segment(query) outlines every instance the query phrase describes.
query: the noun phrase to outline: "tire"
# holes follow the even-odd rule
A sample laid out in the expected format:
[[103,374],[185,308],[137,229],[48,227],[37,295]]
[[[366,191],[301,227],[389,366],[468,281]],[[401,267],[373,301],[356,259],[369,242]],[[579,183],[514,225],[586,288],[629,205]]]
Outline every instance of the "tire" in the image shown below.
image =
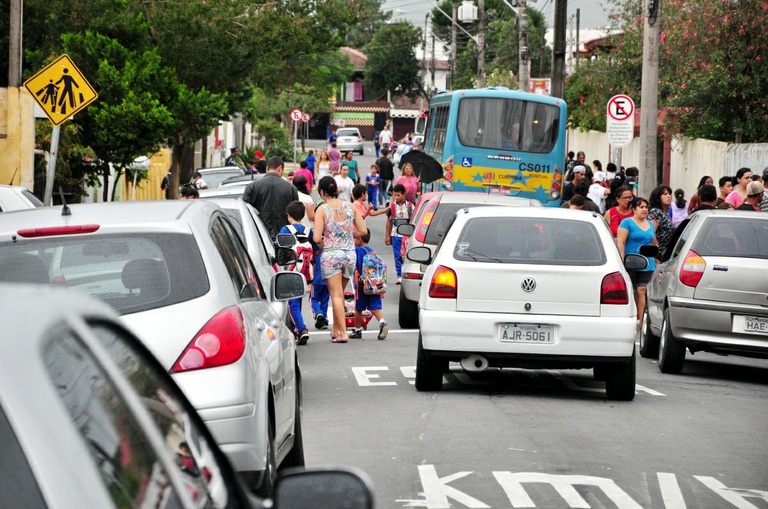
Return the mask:
[[659,336],[654,335],[651,329],[649,314],[646,304],[646,308],[643,315],[641,326],[640,339],[639,338],[640,345],[639,349],[640,355],[644,358],[657,359],[659,354],[659,344],[660,340]]
[[423,349],[421,334],[419,334],[417,354],[415,386],[418,391],[438,391],[442,389],[442,384],[443,374],[447,367],[447,360],[433,357],[429,352]]
[[419,328],[418,303],[411,301],[406,298],[401,287],[399,298],[398,315],[398,321],[401,328],[408,329],[415,329]]
[[636,354],[633,346],[633,352],[628,363],[623,364],[611,367],[606,378],[606,395],[608,400],[631,401],[635,398],[636,372]]
[[686,354],[686,348],[684,344],[679,341],[673,336],[670,323],[669,308],[664,311],[664,319],[661,332],[658,363],[659,368],[663,373],[674,374],[678,374],[682,372],[683,367]]
[[305,467],[305,462],[302,427],[301,412],[302,404],[301,406],[302,397],[299,377],[298,381],[295,408],[294,441],[293,447],[284,460],[279,469],[299,467]]
[[261,482],[259,486],[255,491],[258,496],[264,498],[271,498],[277,477],[277,469],[275,453],[273,444],[275,435],[274,426],[270,415],[268,429],[267,458],[267,462],[265,470],[263,473]]

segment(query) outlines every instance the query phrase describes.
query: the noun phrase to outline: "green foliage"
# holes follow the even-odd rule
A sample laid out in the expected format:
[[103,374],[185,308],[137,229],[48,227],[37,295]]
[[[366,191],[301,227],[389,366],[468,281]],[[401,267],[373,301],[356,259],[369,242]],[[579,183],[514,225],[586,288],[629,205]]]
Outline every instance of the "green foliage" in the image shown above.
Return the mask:
[[[61,125],[59,147],[57,155],[55,179],[53,189],[57,190],[60,186],[79,198],[86,195],[81,184],[94,185],[98,182],[94,162],[96,155],[91,148],[82,144],[82,135],[79,126],[71,121]],[[50,151],[51,136],[52,132],[51,123],[47,119],[35,121],[35,139],[40,141],[36,146],[46,152]],[[35,173],[45,175],[47,170],[47,161],[42,157],[36,159]]]
[[[725,141],[734,140],[734,130],[742,130],[744,142],[768,142],[768,69],[765,64],[768,33],[764,28],[768,19],[768,0],[699,0],[693,9],[690,2],[682,0],[667,0],[662,5],[662,11],[657,21],[660,25],[658,107],[666,112],[664,129],[669,133]],[[624,35],[615,37],[615,48],[611,53],[582,64],[568,79],[566,91],[570,120],[573,125],[588,129],[605,129],[605,106],[612,95],[623,93],[632,96],[638,107],[642,107],[641,87],[644,19],[641,15],[644,3],[639,0],[612,0],[613,28]]]
[[415,55],[415,46],[421,43],[421,30],[408,23],[397,23],[382,26],[376,33],[371,41],[365,48],[365,52],[368,56],[365,68],[364,86],[376,94],[383,94],[389,91],[396,95],[403,95],[414,98],[420,95],[427,97],[418,76],[419,65]]
[[353,3],[356,10],[357,22],[350,27],[345,39],[345,45],[354,48],[362,48],[371,40],[378,29],[389,21],[392,15],[391,11],[381,11],[383,0],[358,0]]

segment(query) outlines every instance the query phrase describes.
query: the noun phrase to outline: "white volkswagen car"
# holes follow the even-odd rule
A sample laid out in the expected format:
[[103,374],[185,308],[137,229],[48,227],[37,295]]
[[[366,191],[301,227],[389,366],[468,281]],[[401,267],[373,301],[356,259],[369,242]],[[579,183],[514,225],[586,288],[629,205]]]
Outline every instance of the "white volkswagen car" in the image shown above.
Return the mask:
[[[439,390],[450,362],[459,362],[465,371],[475,372],[491,368],[517,368],[594,369],[596,378],[605,379],[607,398],[619,400],[633,400],[635,393],[635,347],[636,309],[629,277],[604,219],[597,214],[576,210],[520,207],[479,207],[458,210],[434,255],[429,247],[414,247],[407,254],[412,261],[430,264],[425,274],[419,302],[419,334],[415,385],[418,391]],[[638,255],[627,255],[627,265],[644,269],[648,260]]]
[[302,275],[289,272],[258,271],[231,219],[216,204],[202,200],[173,200],[169,201],[104,203],[49,207],[0,214],[0,281],[52,284],[95,296],[112,306],[166,368],[191,401],[234,466],[265,497],[271,493],[278,466],[304,466],[300,418],[301,386],[294,336],[284,322],[285,300],[303,296],[307,288]]

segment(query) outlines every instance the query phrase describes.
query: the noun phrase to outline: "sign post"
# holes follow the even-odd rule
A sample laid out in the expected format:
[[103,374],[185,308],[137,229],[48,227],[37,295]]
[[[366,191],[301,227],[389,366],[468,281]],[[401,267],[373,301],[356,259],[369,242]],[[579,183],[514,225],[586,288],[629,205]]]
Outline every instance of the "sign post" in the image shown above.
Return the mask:
[[606,131],[609,143],[612,148],[612,162],[617,165],[617,169],[621,167],[621,149],[629,145],[634,137],[634,120],[635,108],[634,101],[627,95],[620,94],[612,97],[607,104],[607,118]]
[[290,117],[294,124],[294,137],[293,141],[294,155],[294,163],[296,162],[297,156],[297,137],[298,123],[302,121],[304,114],[300,109],[292,109],[290,113]]
[[24,85],[52,123],[53,127],[47,168],[44,201],[45,205],[52,205],[52,198],[60,129],[61,124],[83,109],[99,96],[68,55],[62,55],[26,81]]

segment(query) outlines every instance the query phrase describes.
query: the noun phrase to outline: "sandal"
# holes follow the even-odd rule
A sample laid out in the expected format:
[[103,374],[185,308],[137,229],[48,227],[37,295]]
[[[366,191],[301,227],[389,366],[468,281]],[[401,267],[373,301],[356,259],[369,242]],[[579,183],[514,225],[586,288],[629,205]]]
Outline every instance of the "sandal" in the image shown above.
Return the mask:
[[345,338],[332,338],[332,343],[347,343],[349,339]]

